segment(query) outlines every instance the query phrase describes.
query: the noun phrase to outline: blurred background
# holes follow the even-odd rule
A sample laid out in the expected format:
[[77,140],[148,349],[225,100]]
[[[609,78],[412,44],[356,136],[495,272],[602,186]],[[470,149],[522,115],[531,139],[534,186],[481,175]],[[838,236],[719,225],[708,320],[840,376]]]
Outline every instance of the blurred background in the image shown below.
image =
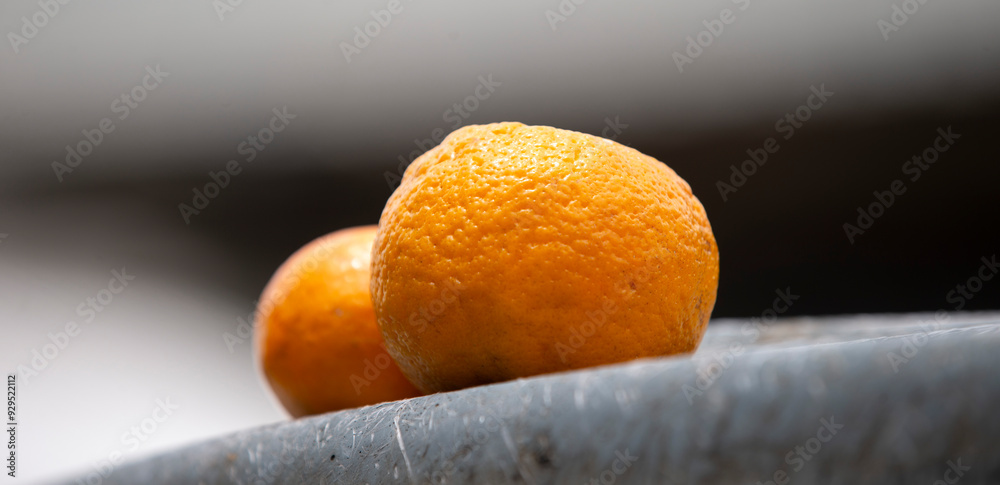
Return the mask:
[[971,281],[997,254],[1000,160],[1000,4],[986,0],[816,2],[733,0],[671,2],[579,0],[480,2],[408,0],[346,2],[225,0],[167,2],[7,0],[0,10],[0,153],[0,365],[20,377],[19,474],[30,481],[106,470],[118,455],[127,459],[285,418],[262,387],[252,367],[249,328],[255,299],[276,267],[305,242],[342,227],[374,223],[406,164],[458,126],[509,120],[556,126],[614,139],[664,161],[688,181],[708,211],[720,248],[722,273],[714,318],[760,316],[780,288],[801,296],[785,315],[1000,309],[1000,281]]

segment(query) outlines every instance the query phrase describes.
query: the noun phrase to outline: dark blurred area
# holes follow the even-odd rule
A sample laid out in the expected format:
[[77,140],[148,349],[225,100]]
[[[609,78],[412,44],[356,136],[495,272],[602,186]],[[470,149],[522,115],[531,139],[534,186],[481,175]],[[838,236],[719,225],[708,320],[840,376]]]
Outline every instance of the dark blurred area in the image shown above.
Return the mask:
[[[1000,177],[996,136],[1000,123],[994,114],[1000,105],[999,99],[989,99],[968,112],[901,112],[893,116],[810,121],[739,188],[732,186],[730,165],[739,165],[773,133],[772,123],[782,112],[762,114],[762,120],[684,141],[673,141],[654,128],[627,123],[628,114],[616,116],[627,127],[617,140],[667,163],[687,180],[708,211],[722,255],[720,286],[714,317],[753,316],[759,314],[776,288],[789,288],[803,296],[789,311],[789,315],[956,310],[945,296],[976,273],[982,262],[998,252],[1000,193],[994,187]],[[120,181],[62,185],[56,190],[39,190],[21,194],[23,204],[38,199],[109,198],[142,208],[149,216],[204,235],[232,254],[243,277],[227,289],[253,301],[280,262],[306,242],[338,228],[376,223],[398,176],[398,156],[413,148],[403,138],[372,147],[367,153],[332,153],[321,157],[294,145],[260,163],[276,165],[292,158],[304,167],[274,173],[266,167],[251,166],[185,227],[177,205],[192,200],[192,190],[212,181],[203,173],[158,178],[131,183]],[[857,207],[867,208],[877,200],[872,192],[889,192],[892,180],[904,180],[907,191],[895,197],[892,205],[851,243],[843,226],[846,222],[859,227]],[[933,144],[939,128],[950,126],[961,138],[914,182],[901,166]],[[965,310],[1000,308],[1000,288],[987,285],[963,306]],[[600,135],[603,127],[560,123],[540,116],[520,118],[529,123],[550,124]],[[349,169],[329,161],[336,159],[366,160]],[[719,180],[737,189],[722,199]],[[437,125],[413,127],[415,133],[430,133]],[[218,160],[206,160],[206,166],[222,166]]]

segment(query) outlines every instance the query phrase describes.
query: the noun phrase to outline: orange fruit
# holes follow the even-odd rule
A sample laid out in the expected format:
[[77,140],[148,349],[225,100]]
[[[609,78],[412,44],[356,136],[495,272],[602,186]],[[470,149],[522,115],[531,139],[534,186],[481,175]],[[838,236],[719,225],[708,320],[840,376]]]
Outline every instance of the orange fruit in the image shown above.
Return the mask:
[[661,162],[612,141],[582,133],[517,123],[462,127],[412,163],[383,211],[373,249],[371,288],[374,306],[387,348],[410,381],[425,392],[443,391],[539,374],[693,351],[701,340],[715,302],[719,267],[718,251],[705,210],[683,179]]
[[259,366],[277,397],[291,414],[297,417],[418,396],[420,392],[406,379],[386,352],[376,322],[369,291],[371,249],[377,226],[366,226],[341,230],[312,241],[292,255],[275,273],[263,291],[256,314],[255,351]]

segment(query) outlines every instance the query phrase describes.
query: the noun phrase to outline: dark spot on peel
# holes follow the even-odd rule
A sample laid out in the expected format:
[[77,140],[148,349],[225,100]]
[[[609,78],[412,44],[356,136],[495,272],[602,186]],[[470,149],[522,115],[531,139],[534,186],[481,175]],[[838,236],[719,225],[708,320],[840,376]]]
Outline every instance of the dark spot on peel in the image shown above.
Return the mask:
[[551,460],[548,454],[549,453],[541,452],[536,455],[536,462],[541,466],[547,466],[551,465]]

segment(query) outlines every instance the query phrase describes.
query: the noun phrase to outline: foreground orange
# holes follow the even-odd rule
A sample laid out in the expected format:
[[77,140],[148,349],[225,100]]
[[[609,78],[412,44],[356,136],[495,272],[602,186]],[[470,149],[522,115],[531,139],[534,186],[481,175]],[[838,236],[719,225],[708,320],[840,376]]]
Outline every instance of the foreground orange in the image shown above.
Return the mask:
[[702,338],[716,298],[720,256],[705,212],[686,182],[664,164],[633,149],[599,137],[547,127],[500,123],[459,129],[408,166],[401,183],[384,208],[373,250],[371,287],[374,306],[386,346],[410,381],[426,392],[443,391],[557,371],[693,351]]
[[276,395],[288,411],[297,417],[421,395],[405,378],[386,352],[376,323],[369,292],[371,246],[375,235],[375,225],[338,231],[311,242],[290,257],[277,271],[264,290],[258,305],[255,346],[259,364]]

